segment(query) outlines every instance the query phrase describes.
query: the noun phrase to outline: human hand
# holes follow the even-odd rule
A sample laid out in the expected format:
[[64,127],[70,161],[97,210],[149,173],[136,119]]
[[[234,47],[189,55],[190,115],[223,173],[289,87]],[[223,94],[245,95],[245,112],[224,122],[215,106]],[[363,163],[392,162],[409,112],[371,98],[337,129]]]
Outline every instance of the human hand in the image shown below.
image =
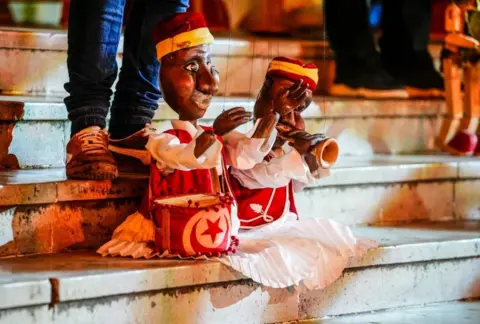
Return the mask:
[[246,123],[251,120],[252,116],[252,112],[248,112],[242,107],[237,107],[225,111],[216,118],[213,125],[213,128],[216,135],[223,136],[227,134],[235,129],[239,126]]

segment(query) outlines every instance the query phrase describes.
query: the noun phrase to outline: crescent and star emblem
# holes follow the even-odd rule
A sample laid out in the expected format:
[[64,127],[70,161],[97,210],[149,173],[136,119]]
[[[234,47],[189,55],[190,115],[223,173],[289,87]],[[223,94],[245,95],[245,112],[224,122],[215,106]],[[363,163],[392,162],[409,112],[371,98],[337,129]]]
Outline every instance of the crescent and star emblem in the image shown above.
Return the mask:
[[229,213],[226,208],[221,208],[219,212],[205,211],[201,210],[190,219],[186,225],[183,234],[183,243],[185,250],[188,254],[194,255],[198,252],[203,252],[211,250],[214,251],[223,245],[228,246],[230,239],[228,236],[231,227]]
[[207,220],[206,219],[208,228],[201,234],[202,236],[206,235],[210,235],[212,243],[213,244],[216,240],[217,235],[224,232],[219,226],[219,223],[221,218],[219,216],[218,219],[214,222],[213,222],[208,219]]

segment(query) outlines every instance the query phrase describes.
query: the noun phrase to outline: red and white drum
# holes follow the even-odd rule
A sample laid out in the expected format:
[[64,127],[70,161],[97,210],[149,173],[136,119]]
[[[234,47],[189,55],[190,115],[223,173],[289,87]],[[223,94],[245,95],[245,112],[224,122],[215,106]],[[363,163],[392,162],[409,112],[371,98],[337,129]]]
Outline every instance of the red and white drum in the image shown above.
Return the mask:
[[233,201],[230,195],[196,194],[171,197],[155,200],[152,215],[156,230],[155,238],[157,247],[161,255],[166,252],[171,255],[177,255],[182,257],[217,256],[235,252],[235,248],[238,244],[238,240],[231,235],[232,229],[231,207]]

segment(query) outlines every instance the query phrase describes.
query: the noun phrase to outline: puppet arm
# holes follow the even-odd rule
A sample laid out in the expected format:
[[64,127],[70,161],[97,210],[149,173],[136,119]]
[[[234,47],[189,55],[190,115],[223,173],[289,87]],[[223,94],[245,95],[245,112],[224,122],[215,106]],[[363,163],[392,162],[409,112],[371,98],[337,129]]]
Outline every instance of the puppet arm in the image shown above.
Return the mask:
[[195,148],[197,143],[197,139],[201,136],[204,131],[199,129],[194,139],[189,144],[181,144],[179,139],[175,136],[167,133],[152,135],[147,143],[146,148],[156,162],[157,166],[160,170],[178,170],[187,171],[195,169],[210,169],[215,167],[220,164],[222,145],[217,139],[205,150],[200,156],[196,157],[195,154]]
[[268,161],[263,161],[252,168],[248,170],[241,170],[234,168],[231,169],[232,175],[245,187],[250,189],[271,188],[277,188],[287,186],[292,181],[298,184],[299,189],[312,184],[321,177],[325,176],[325,172],[318,170],[313,173],[311,173],[302,155],[292,148],[287,148],[288,151],[282,156],[273,158]]
[[262,120],[258,118],[252,130],[250,130],[246,135],[237,131],[232,131],[223,137],[224,144],[225,160],[226,164],[238,169],[243,170],[250,169],[263,161],[265,157],[271,150],[278,134],[274,124],[271,128],[270,134],[266,133],[263,137],[255,138],[256,134],[259,134],[258,129],[261,124]]

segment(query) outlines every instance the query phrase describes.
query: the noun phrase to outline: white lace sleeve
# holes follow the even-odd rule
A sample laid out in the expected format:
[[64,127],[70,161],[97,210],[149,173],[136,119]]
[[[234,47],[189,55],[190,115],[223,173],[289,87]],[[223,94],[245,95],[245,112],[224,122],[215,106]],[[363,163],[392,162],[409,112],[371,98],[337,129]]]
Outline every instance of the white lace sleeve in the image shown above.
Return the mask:
[[187,171],[195,169],[208,169],[213,168],[220,164],[222,145],[218,140],[203,154],[197,158],[195,157],[194,152],[196,142],[195,140],[203,131],[199,130],[194,139],[188,144],[181,144],[179,139],[175,136],[167,133],[152,135],[147,143],[146,147],[152,158],[156,160],[157,166],[160,170],[169,169]]
[[302,156],[295,149],[287,148],[287,153],[280,157],[273,158],[269,161],[263,161],[252,168],[248,170],[243,170],[232,168],[232,175],[239,180],[242,185],[250,189],[268,188],[277,188],[285,186],[293,181],[295,191],[300,191],[306,186],[312,185],[319,179],[329,175],[329,170],[319,170],[313,174],[310,171]]
[[263,161],[265,157],[271,150],[277,136],[277,131],[275,128],[268,138],[252,138],[252,137],[260,121],[258,119],[252,130],[245,134],[237,131],[233,131],[223,137],[225,149],[225,159],[226,164],[241,170],[250,169]]

